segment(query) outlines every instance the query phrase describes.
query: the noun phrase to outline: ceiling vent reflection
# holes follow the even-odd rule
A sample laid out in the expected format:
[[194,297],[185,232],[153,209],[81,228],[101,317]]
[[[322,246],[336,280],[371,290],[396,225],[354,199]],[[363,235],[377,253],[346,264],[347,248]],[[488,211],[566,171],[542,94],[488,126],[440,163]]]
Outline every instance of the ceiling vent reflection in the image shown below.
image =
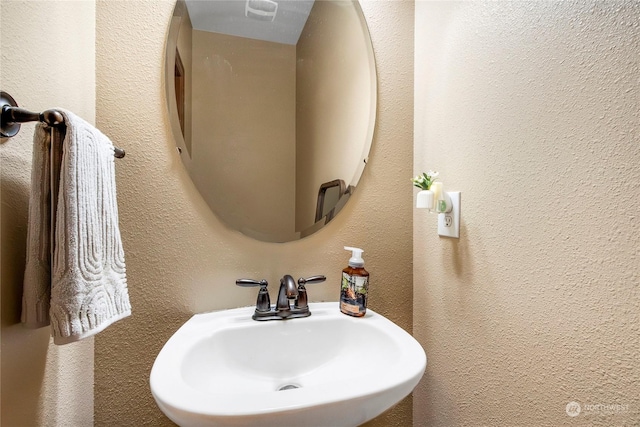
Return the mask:
[[270,0],[247,0],[245,7],[245,16],[251,18],[258,20],[265,21],[273,22],[275,18],[278,8],[278,3],[274,1]]

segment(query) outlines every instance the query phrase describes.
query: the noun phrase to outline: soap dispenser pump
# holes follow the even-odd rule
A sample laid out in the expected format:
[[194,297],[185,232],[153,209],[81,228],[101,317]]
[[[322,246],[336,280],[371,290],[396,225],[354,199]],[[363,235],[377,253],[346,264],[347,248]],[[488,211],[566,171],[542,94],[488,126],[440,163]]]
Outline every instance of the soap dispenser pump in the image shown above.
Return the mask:
[[344,247],[345,250],[352,251],[352,255],[346,268],[342,271],[342,275],[340,297],[340,309],[342,313],[356,317],[361,317],[365,315],[367,303],[369,279],[369,274],[364,268],[364,261],[362,257],[363,250],[359,248],[349,247]]

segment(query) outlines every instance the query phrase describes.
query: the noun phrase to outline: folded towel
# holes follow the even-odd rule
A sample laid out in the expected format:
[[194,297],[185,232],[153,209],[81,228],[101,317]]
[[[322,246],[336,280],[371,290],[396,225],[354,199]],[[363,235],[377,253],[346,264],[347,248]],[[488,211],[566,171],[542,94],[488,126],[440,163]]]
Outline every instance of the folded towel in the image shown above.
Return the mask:
[[[114,322],[131,314],[125,270],[124,255],[118,224],[113,148],[112,142],[98,130],[71,112],[60,110],[65,118],[66,132],[54,128],[52,138],[44,125],[37,125],[34,140],[34,156],[28,230],[27,261],[25,274],[22,319],[26,326],[45,326],[48,322],[44,314],[49,303],[49,317],[55,344],[65,344],[96,334]],[[56,206],[47,206],[46,174],[50,174],[52,169],[54,177],[49,181]],[[53,261],[44,253],[50,239],[50,220],[53,225]],[[59,180],[55,177],[58,161],[55,157],[61,157]],[[53,161],[49,162],[48,145],[53,148]],[[50,162],[53,167],[41,167]],[[57,155],[61,146],[62,156]],[[50,298],[46,295],[50,288]]]

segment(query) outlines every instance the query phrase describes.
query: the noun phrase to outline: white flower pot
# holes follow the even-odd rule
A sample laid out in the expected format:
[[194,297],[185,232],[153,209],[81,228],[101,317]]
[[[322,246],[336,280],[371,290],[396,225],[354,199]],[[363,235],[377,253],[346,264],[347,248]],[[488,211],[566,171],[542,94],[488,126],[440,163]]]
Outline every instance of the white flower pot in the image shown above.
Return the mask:
[[423,190],[417,193],[416,204],[416,208],[420,208],[433,209],[434,207],[434,192],[427,190]]

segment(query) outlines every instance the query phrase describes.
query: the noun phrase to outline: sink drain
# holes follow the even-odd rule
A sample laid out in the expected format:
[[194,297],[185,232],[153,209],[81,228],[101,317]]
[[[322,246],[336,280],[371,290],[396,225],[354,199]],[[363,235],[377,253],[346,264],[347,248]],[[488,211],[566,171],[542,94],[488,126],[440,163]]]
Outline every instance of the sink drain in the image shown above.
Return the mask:
[[300,386],[299,385],[291,384],[286,384],[288,385],[284,385],[278,388],[277,391],[281,391],[295,389],[300,388]]

